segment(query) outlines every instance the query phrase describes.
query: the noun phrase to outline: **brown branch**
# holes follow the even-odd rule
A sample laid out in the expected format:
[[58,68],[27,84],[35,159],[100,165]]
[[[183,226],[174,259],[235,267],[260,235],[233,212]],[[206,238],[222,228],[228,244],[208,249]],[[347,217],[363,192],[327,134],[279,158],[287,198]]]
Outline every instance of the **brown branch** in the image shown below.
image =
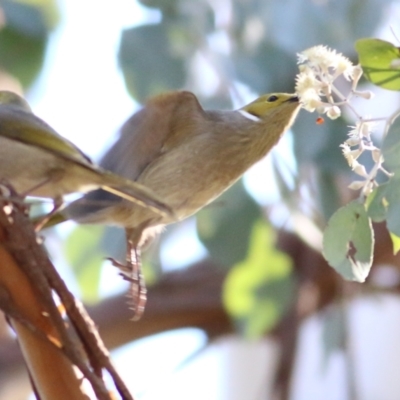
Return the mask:
[[119,393],[124,400],[134,400],[125,384],[113,366],[110,360],[108,351],[104,345],[102,340],[92,320],[81,303],[71,293],[50,262],[48,262],[45,269],[45,273],[53,288],[59,296],[66,310],[66,312],[78,335],[90,359],[93,368],[101,377],[101,369],[103,368],[107,370],[114,382]]
[[[232,324],[222,305],[221,296],[221,287],[227,271],[219,268],[208,260],[182,270],[165,274],[157,284],[149,288],[149,298],[145,313],[141,321],[135,322],[131,321],[132,313],[128,306],[128,298],[124,295],[109,298],[94,306],[87,307],[89,312],[96,324],[107,348],[112,349],[139,338],[168,330],[186,327],[197,327],[205,331],[211,338],[234,331]],[[22,362],[15,344],[10,340],[0,340],[0,369],[17,366]]]
[[[11,318],[11,324],[17,335],[20,346],[29,370],[41,399],[84,399],[80,386],[80,381],[73,370],[72,365],[57,347],[49,340],[45,340],[19,321]],[[47,316],[49,312],[47,308],[40,300],[35,289],[21,270],[13,257],[5,246],[8,239],[2,226],[0,226],[0,284],[7,292],[15,308],[19,314],[30,320],[32,324],[46,336],[58,341],[59,339],[56,329]],[[4,213],[2,207],[0,213]]]
[[[19,271],[32,288],[32,294],[35,298],[38,305],[38,313],[48,323],[48,327],[42,326],[35,320],[31,320],[31,315],[22,308],[16,300],[20,297],[25,298],[25,292],[17,293],[18,288],[8,285],[7,279],[0,281],[0,307],[8,316],[18,335],[24,336],[26,330],[36,338],[50,346],[58,353],[68,357],[70,361],[65,360],[72,374],[66,374],[69,389],[73,387],[73,382],[69,382],[73,376],[76,382],[73,398],[87,398],[80,389],[81,380],[77,378],[72,368],[75,364],[91,384],[93,390],[99,400],[111,400],[111,395],[102,379],[101,368],[96,372],[96,368],[90,368],[87,359],[93,360],[92,366],[107,367],[120,393],[123,400],[132,400],[132,397],[109,361],[107,350],[103,347],[100,339],[94,328],[94,324],[83,313],[82,308],[74,307],[75,314],[69,315],[71,304],[75,304],[75,300],[66,287],[49,260],[43,248],[38,245],[36,235],[27,215],[26,210],[22,202],[11,202],[3,198],[0,207],[0,224],[2,231],[0,242],[4,251],[8,253],[11,259],[15,260],[14,264]],[[52,374],[45,374],[39,367],[31,361],[32,351],[28,353],[23,351],[38,398],[45,400],[55,398],[60,399],[72,397],[67,389],[62,391],[64,397],[50,393],[47,387],[59,390],[63,386],[58,384],[57,380],[48,378]],[[68,330],[54,301],[52,293],[54,289],[61,299],[67,301],[66,313],[75,324],[78,329],[78,336]],[[46,362],[46,368],[58,369],[58,364],[53,362]],[[30,342],[25,339],[21,341],[22,351],[25,344]],[[77,315],[81,318],[79,327],[76,323]],[[82,337],[89,340],[79,342]],[[81,332],[90,332],[86,336]],[[47,352],[41,352],[44,358]],[[8,278],[11,274],[4,273]],[[14,198],[15,193],[10,190]],[[99,347],[101,351],[95,352]]]

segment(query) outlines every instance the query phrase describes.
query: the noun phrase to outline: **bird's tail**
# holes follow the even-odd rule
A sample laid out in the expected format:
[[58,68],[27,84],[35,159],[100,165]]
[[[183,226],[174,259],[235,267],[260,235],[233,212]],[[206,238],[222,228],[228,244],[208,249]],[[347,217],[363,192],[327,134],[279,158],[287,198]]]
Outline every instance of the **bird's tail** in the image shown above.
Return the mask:
[[100,181],[99,186],[104,190],[115,195],[149,209],[162,216],[171,216],[173,212],[171,208],[157,197],[157,195],[151,190],[145,186],[137,182],[129,180],[120,176],[104,170],[100,170],[99,173]]

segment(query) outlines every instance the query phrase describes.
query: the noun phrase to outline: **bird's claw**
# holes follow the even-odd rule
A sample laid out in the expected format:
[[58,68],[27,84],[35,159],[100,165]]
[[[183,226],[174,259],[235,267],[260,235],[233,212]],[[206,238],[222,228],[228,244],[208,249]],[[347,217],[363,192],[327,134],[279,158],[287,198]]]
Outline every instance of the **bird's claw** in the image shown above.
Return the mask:
[[132,300],[131,307],[134,313],[132,320],[136,321],[140,319],[143,314],[147,300],[147,291],[141,269],[140,261],[134,262],[129,259],[126,263],[122,263],[111,257],[105,258],[110,261],[112,265],[118,268],[123,279],[130,283],[130,289],[129,296]]

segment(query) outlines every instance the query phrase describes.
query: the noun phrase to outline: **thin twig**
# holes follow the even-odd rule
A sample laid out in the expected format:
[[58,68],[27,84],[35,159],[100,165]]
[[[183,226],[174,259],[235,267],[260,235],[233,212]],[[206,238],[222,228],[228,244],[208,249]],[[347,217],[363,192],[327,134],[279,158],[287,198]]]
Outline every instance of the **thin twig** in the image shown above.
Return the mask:
[[105,346],[96,329],[94,323],[82,305],[71,293],[66,286],[64,282],[59,276],[53,265],[48,262],[45,268],[45,273],[55,291],[64,305],[67,314],[69,318],[87,351],[87,353],[92,355],[100,366],[108,371],[114,381],[115,385],[123,400],[134,400],[125,384],[116,371],[110,360],[108,351]]

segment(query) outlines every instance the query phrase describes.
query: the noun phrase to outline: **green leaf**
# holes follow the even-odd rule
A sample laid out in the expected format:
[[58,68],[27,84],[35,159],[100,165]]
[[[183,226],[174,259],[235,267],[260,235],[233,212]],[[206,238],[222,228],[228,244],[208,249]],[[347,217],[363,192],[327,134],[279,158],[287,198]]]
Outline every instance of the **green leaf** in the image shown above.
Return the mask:
[[[4,14],[6,22],[5,26],[0,30],[0,67],[19,79],[23,86],[27,87],[31,85],[41,70],[43,65],[46,47],[50,31],[57,22],[56,7],[54,3],[52,8],[44,8],[42,3],[37,0],[32,4],[26,4],[21,1],[9,1],[5,0],[1,2],[1,9]],[[45,1],[45,3],[52,3],[54,2]]]
[[371,221],[366,212],[364,205],[355,200],[340,209],[332,216],[324,233],[323,242],[323,255],[331,266],[346,279],[360,282],[364,282],[368,274],[372,264],[373,249],[374,239]]
[[359,61],[363,69],[365,75],[368,80],[377,85],[390,90],[400,90],[400,67],[393,64],[394,61],[400,61],[400,52],[398,47],[395,47],[392,43],[378,39],[360,39],[356,42],[355,47],[359,57]]
[[234,265],[227,277],[223,289],[223,302],[228,312],[236,321],[243,334],[248,337],[254,338],[262,335],[274,327],[291,304],[295,284],[292,275],[292,262],[289,256],[277,250],[274,245],[275,237],[273,229],[263,220],[258,220],[253,226],[249,251],[247,258],[243,261]]
[[389,231],[394,235],[400,236],[400,179],[396,175],[387,182],[381,185],[377,188],[368,196],[366,204],[368,215],[374,222],[381,222],[385,220]]
[[366,203],[366,207],[368,215],[374,222],[381,222],[386,220],[387,209],[388,203],[386,199],[386,193],[388,185],[389,184],[385,183],[374,189],[372,193],[368,197]]
[[400,236],[400,179],[395,176],[395,179],[391,178],[387,184],[385,195],[385,199],[384,199],[387,203],[387,212],[386,216],[387,222],[387,227],[389,231],[398,236]]
[[390,237],[392,241],[393,247],[393,254],[396,255],[400,250],[400,237],[396,235],[391,232],[388,233],[390,233]]
[[201,242],[207,249],[211,257],[223,266],[230,267],[234,264],[244,259],[247,255],[250,238],[254,223],[261,215],[260,208],[244,189],[242,182],[238,182],[212,204],[197,214],[197,231]]
[[141,102],[150,96],[157,94],[161,92],[180,88],[184,85],[186,77],[186,71],[183,59],[180,55],[173,53],[170,38],[170,30],[167,24],[160,24],[139,26],[131,29],[124,30],[122,35],[119,52],[119,62],[122,69],[126,85],[130,94],[136,99]]
[[286,52],[281,48],[266,40],[262,40],[256,48],[249,46],[245,43],[234,47],[233,61],[238,79],[249,86],[258,93],[273,92],[293,92],[294,87],[293,83],[297,72],[295,57],[293,53]]
[[395,174],[384,186],[383,193],[382,195],[381,193],[382,201],[387,210],[386,217],[388,230],[394,234],[400,237],[400,118],[396,118],[390,127],[388,132],[382,143],[382,154],[385,160],[385,167]]
[[[58,0],[1,0],[2,6],[7,4],[20,3],[18,4],[36,8],[43,16],[48,29],[52,30],[56,28],[60,20],[60,13],[58,4]],[[24,19],[21,25],[25,29],[27,26],[27,22],[28,24],[33,23]]]
[[386,167],[389,171],[400,175],[400,118],[396,118],[390,127],[387,134],[384,139],[382,145],[382,154],[384,158]]

